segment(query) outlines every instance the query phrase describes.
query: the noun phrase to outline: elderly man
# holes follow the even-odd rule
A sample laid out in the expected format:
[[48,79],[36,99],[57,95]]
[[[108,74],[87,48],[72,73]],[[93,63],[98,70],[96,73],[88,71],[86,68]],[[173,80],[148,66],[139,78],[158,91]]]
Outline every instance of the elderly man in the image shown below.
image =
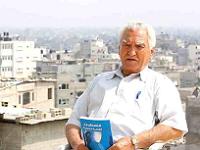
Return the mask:
[[[187,127],[184,113],[182,109],[179,94],[175,86],[167,77],[148,68],[148,64],[153,54],[156,41],[155,33],[152,27],[141,22],[133,22],[125,26],[122,32],[120,39],[119,53],[122,65],[117,71],[102,73],[96,77],[85,91],[76,102],[74,109],[66,125],[66,136],[73,149],[78,150],[85,150],[89,149],[85,146],[80,133],[80,124],[79,120],[80,116],[84,116],[100,118],[110,118],[114,140],[114,144],[108,150],[131,150],[135,149],[146,148],[157,142],[163,142],[182,137],[187,131]],[[156,116],[159,120],[159,123],[155,125]]]

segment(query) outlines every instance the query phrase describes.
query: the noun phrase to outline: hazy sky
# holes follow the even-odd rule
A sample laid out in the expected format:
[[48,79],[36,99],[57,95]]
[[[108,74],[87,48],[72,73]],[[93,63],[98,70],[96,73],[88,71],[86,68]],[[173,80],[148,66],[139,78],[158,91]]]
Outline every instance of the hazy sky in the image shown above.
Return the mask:
[[134,0],[0,0],[0,27],[43,27],[75,27],[79,26],[90,27],[100,27],[104,26],[109,27],[116,26],[120,26],[127,22],[131,19],[139,19],[144,21],[155,26],[166,26],[191,27],[200,28],[200,0]]

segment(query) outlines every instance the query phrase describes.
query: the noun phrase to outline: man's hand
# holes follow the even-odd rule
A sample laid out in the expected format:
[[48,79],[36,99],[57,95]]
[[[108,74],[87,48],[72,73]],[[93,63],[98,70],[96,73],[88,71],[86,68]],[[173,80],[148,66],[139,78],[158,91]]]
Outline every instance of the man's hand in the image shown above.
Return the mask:
[[74,150],[89,150],[83,143],[81,144],[80,144],[76,147],[72,149]]
[[122,138],[121,138],[108,149],[111,150],[133,150],[134,148],[134,146],[131,141],[131,137],[124,137]]

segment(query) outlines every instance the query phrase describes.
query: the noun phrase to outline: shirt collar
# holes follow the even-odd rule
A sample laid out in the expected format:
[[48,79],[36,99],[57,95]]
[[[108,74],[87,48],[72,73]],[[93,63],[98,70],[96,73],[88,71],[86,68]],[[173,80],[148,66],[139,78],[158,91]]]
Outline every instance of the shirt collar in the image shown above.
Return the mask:
[[110,71],[109,75],[105,78],[109,80],[110,79],[112,79],[116,77],[123,78],[123,75],[120,68],[118,68],[118,69],[111,72]]
[[[139,76],[141,80],[142,81],[146,82],[148,75],[148,73],[149,69],[147,65],[140,73],[134,73],[128,76],[131,76],[129,77],[135,78]],[[124,78],[123,73],[122,75],[121,67],[111,73],[107,78],[108,79],[113,79],[115,77]]]
[[147,78],[149,75],[148,71],[149,73],[149,69],[147,65],[140,73],[140,79],[145,82],[146,82]]

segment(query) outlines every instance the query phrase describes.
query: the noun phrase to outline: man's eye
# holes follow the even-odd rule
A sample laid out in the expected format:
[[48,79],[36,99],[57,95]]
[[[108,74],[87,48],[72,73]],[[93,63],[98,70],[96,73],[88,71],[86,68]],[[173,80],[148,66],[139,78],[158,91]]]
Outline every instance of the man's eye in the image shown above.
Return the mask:
[[129,45],[123,45],[123,47],[128,48],[131,46]]
[[145,48],[145,45],[141,44],[142,45],[136,45],[136,47],[140,49]]

